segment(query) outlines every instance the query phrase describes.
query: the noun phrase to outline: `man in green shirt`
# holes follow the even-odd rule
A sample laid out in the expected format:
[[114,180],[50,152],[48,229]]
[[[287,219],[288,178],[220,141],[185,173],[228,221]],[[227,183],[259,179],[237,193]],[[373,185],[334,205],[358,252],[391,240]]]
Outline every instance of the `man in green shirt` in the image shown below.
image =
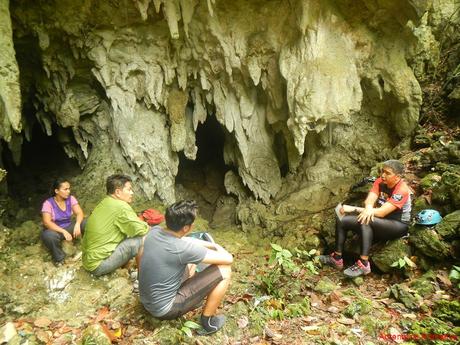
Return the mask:
[[85,231],[82,244],[82,254],[83,267],[94,275],[99,276],[110,273],[125,264],[135,256],[138,261],[138,255],[141,251],[143,246],[143,240],[149,229],[148,223],[140,220],[130,205],[128,205],[132,202],[133,194],[130,176],[116,174],[108,177],[106,183],[107,195],[96,207],[87,220]]

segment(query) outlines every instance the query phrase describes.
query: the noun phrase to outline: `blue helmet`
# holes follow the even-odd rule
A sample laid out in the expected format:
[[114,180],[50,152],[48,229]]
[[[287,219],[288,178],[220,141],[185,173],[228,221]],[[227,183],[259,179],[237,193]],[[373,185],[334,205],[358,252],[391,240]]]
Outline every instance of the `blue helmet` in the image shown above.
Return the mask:
[[437,210],[431,209],[425,209],[418,213],[416,217],[416,222],[417,224],[426,225],[434,225],[439,223],[443,220],[440,214]]

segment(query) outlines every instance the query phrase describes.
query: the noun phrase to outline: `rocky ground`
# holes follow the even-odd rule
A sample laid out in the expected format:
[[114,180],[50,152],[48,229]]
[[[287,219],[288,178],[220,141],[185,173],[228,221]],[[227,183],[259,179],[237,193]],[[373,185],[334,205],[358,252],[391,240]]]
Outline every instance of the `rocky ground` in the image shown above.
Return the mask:
[[[272,248],[269,241],[235,229],[211,232],[217,241],[224,244],[235,256],[233,283],[221,310],[229,318],[225,329],[217,334],[209,337],[198,336],[191,321],[197,321],[198,313],[191,312],[177,321],[158,321],[148,315],[141,306],[137,294],[133,292],[129,273],[125,268],[103,278],[93,278],[82,269],[79,257],[79,245],[64,245],[69,257],[64,266],[54,267],[48,255],[38,240],[39,229],[37,223],[30,221],[15,229],[3,229],[0,238],[1,273],[0,292],[1,307],[0,312],[0,343],[18,344],[146,344],[379,344],[391,342],[390,336],[398,343],[419,337],[438,337],[437,341],[425,340],[417,343],[456,344],[459,340],[460,304],[458,300],[458,289],[448,277],[447,267],[439,267],[424,273],[417,270],[410,271],[410,278],[405,278],[402,269],[386,274],[373,273],[365,278],[352,281],[344,278],[341,273],[328,268],[318,268],[314,258],[316,252],[294,251],[292,258],[279,247]],[[278,253],[278,259],[270,263],[269,256]]]

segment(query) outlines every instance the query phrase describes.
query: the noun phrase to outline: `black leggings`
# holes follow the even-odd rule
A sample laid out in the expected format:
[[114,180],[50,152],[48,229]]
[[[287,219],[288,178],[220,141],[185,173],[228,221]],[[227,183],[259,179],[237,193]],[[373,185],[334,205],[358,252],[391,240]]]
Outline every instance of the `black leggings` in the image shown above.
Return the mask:
[[375,217],[373,221],[366,225],[358,222],[356,215],[347,215],[342,218],[342,220],[336,219],[336,252],[343,253],[343,246],[347,236],[347,231],[351,230],[359,235],[361,239],[361,256],[368,256],[370,248],[374,239],[377,241],[387,240],[399,238],[407,234],[408,228],[408,224],[406,224],[397,220],[381,218]]

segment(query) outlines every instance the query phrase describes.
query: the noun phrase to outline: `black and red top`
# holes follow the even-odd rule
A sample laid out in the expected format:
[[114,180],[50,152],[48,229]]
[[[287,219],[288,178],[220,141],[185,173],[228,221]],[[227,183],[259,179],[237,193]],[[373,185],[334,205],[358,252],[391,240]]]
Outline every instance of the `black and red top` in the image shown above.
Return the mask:
[[389,188],[383,181],[380,176],[374,183],[370,191],[378,195],[378,199],[377,201],[378,207],[382,206],[385,202],[389,202],[398,208],[386,216],[385,218],[398,220],[405,223],[409,223],[411,218],[411,193],[409,188],[402,178],[393,188]]

